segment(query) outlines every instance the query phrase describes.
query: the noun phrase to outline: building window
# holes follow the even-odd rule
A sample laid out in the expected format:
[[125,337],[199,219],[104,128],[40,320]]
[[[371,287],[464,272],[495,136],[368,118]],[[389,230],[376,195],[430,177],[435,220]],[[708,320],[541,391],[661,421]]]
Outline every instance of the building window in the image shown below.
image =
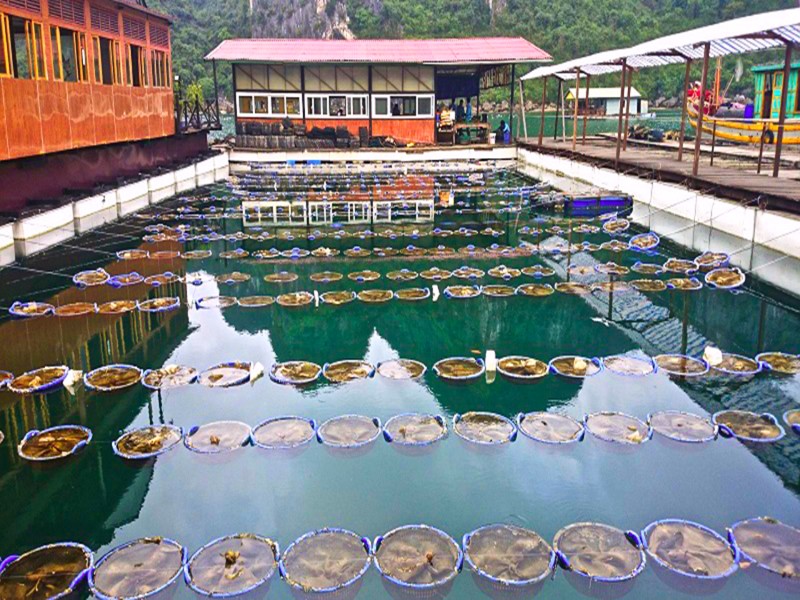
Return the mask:
[[126,84],[135,87],[143,87],[148,86],[146,56],[146,52],[144,48],[133,44],[126,44],[127,69],[126,74]]
[[88,82],[87,54],[85,34],[56,26],[50,26],[53,75],[54,80],[70,82]]
[[302,117],[302,103],[300,94],[267,94],[237,93],[238,116],[252,116],[270,118],[295,117]]
[[0,12],[0,77],[9,77],[14,75],[11,67],[11,59],[10,26],[8,17],[4,14]]
[[306,116],[312,117],[331,118],[367,117],[367,95],[335,94],[306,94]]
[[325,96],[307,96],[307,116],[323,117],[328,115],[328,98]]
[[373,96],[373,115],[378,118],[433,118],[433,95],[427,94],[425,95],[390,95]]
[[2,15],[3,43],[2,61],[0,63],[0,69],[3,75],[24,79],[47,79],[46,58],[44,52],[43,27],[41,23],[18,17]]
[[152,70],[153,74],[152,79],[152,85],[155,87],[170,87],[171,83],[169,73],[169,65],[167,56],[165,52],[156,50],[152,50],[151,54]]
[[121,85],[123,76],[119,42],[104,37],[94,36],[93,39],[94,63],[94,72],[95,82],[106,85]]

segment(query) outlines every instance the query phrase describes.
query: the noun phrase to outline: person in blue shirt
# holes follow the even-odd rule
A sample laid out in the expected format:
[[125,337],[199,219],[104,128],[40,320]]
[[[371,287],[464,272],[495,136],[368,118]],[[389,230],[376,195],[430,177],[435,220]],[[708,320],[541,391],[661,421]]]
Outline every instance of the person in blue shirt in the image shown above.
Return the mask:
[[456,122],[463,122],[465,119],[466,113],[464,105],[464,101],[462,98],[459,103],[456,109]]
[[499,126],[495,131],[498,140],[500,140],[506,144],[510,143],[510,138],[511,134],[510,129],[507,123],[502,119]]
[[467,98],[466,109],[466,114],[465,118],[466,122],[471,122],[473,119],[473,110],[470,97]]

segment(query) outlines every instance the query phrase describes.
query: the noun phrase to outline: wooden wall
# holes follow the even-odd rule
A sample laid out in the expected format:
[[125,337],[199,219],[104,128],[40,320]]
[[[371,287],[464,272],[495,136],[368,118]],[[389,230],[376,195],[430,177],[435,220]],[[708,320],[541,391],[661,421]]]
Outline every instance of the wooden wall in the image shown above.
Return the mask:
[[[372,119],[372,136],[390,136],[399,142],[406,143],[410,142],[417,143],[435,143],[435,119],[412,119],[404,118],[392,119]],[[314,127],[320,128],[345,126],[353,136],[358,136],[360,127],[369,127],[369,119],[338,119],[334,118],[320,119],[307,118],[305,122],[307,132]],[[237,117],[237,123],[261,123],[266,125],[283,122],[282,118]],[[303,119],[295,118],[291,122],[296,125],[303,125]]]

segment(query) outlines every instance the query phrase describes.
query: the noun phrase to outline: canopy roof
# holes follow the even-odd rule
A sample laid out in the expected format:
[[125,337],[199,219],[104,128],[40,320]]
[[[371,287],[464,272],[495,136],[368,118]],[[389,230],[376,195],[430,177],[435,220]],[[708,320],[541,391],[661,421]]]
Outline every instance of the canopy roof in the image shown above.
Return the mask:
[[[619,87],[593,87],[589,89],[589,100],[602,99],[619,99],[620,95],[620,91]],[[566,97],[567,100],[571,100],[575,98],[576,88],[569,88]],[[642,96],[639,91],[632,87],[630,96],[633,98],[638,98]],[[579,100],[584,100],[586,96],[586,88],[582,87],[579,92]]]
[[239,62],[280,63],[351,63],[374,64],[426,64],[435,65],[502,64],[551,61],[552,57],[546,52],[521,37],[495,37],[491,38],[471,38],[416,40],[407,39],[351,40],[285,39],[231,39],[223,41],[204,58],[208,60],[219,60]]
[[702,59],[705,44],[709,44],[711,58],[771,49],[790,43],[800,44],[800,8],[792,8],[739,18],[655,39],[632,47],[602,52],[556,65],[537,68],[522,77],[523,80],[552,76],[564,79],[574,79],[578,70],[583,74],[598,75],[621,70],[623,63],[638,69]]

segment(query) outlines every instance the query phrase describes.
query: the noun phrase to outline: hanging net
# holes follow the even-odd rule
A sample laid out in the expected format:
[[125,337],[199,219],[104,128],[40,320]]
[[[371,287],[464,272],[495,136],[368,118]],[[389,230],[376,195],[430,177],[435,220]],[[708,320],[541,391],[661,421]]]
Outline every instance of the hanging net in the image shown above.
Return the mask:
[[694,443],[700,443],[715,440],[717,433],[717,429],[710,419],[690,413],[669,410],[657,412],[650,415],[648,421],[654,432],[668,438],[679,442]]
[[117,391],[131,386],[136,384],[141,380],[142,374],[142,370],[136,366],[121,364],[115,364],[102,367],[91,371],[85,374],[83,380],[86,387],[91,390],[104,392]]
[[515,288],[510,286],[504,285],[486,285],[481,288],[481,292],[486,296],[493,297],[507,297],[515,295]]
[[554,288],[549,284],[542,284],[530,283],[521,285],[516,288],[515,293],[519,295],[534,297],[541,297],[548,296],[554,293]]
[[85,302],[77,302],[59,306],[54,309],[55,315],[61,317],[65,317],[82,316],[90,314],[94,314],[97,310],[97,306],[93,303]]
[[631,268],[632,271],[643,275],[657,275],[662,273],[663,269],[662,265],[655,264],[651,263],[643,263],[637,261]]
[[314,363],[305,361],[286,361],[288,362],[275,363],[270,370],[270,378],[277,383],[299,385],[311,383],[317,380],[322,372],[322,367]]
[[251,277],[249,274],[236,271],[235,272],[220,274],[215,276],[215,280],[219,283],[230,285],[247,282],[250,281]]
[[751,358],[736,354],[728,353],[721,353],[721,361],[713,363],[710,368],[722,373],[739,376],[751,376],[756,374],[761,371],[761,365],[758,361]]
[[384,436],[387,441],[402,445],[417,446],[428,445],[443,439],[447,434],[447,429],[442,416],[426,414],[409,413],[395,416],[388,420],[384,426]]
[[291,586],[306,592],[332,592],[355,583],[364,575],[370,564],[369,544],[353,532],[339,529],[322,529],[302,536],[287,548],[280,559],[281,571],[286,582]]
[[77,285],[87,287],[105,284],[110,278],[110,276],[102,267],[94,270],[81,271],[73,276],[73,282]]
[[163,453],[173,448],[180,443],[183,437],[182,429],[173,425],[160,425],[158,426],[147,426],[126,433],[119,437],[113,444],[113,450],[117,455],[127,459],[137,460],[150,458]]
[[39,431],[33,430],[25,436],[18,446],[18,455],[26,460],[37,461],[45,461],[61,459],[76,453],[92,440],[92,432],[85,427],[73,425],[63,425]]
[[666,280],[667,286],[672,289],[675,289],[679,291],[696,291],[703,288],[703,284],[697,279],[693,277],[691,278],[671,278]]
[[582,283],[574,282],[557,282],[555,285],[555,290],[562,293],[576,295],[584,295],[591,292],[591,286]]
[[725,266],[729,260],[729,255],[725,253],[706,251],[694,259],[695,264],[702,270],[706,271]]
[[386,378],[397,380],[417,379],[426,373],[426,366],[422,363],[418,361],[410,359],[392,359],[378,363],[377,368],[377,373]]
[[269,306],[275,302],[275,298],[273,296],[265,295],[258,295],[254,296],[237,297],[237,304],[242,307],[249,308],[257,308]]
[[571,571],[599,581],[622,581],[636,577],[644,567],[646,559],[643,551],[632,545],[623,531],[607,525],[595,523],[578,523],[566,527],[557,532],[554,541],[554,548],[567,562]]
[[62,384],[69,371],[68,367],[62,365],[60,366],[52,366],[42,367],[25,373],[11,380],[7,385],[8,389],[16,393],[27,394],[42,393],[54,389]]
[[456,285],[452,285],[445,288],[444,295],[449,298],[462,299],[474,298],[481,294],[481,289],[476,286]]
[[115,315],[130,312],[137,308],[137,302],[133,300],[119,300],[117,301],[110,301],[99,305],[96,311],[100,314],[109,315]]
[[486,274],[482,270],[475,268],[467,266],[463,266],[453,271],[453,276],[462,279],[476,279],[481,278]]
[[381,303],[389,301],[394,298],[394,293],[389,290],[383,290],[374,289],[370,290],[363,290],[358,292],[357,296],[360,301],[367,303]]
[[235,451],[247,443],[250,436],[250,427],[245,423],[234,421],[219,421],[193,428],[184,436],[184,445],[191,451],[204,454],[218,454]]
[[395,297],[400,300],[405,301],[420,301],[429,298],[431,294],[430,289],[426,288],[405,288],[395,292]]
[[464,536],[464,557],[469,566],[480,575],[496,583],[519,586],[538,582],[543,580],[551,573],[554,562],[554,554],[549,544],[534,531],[512,525],[498,524],[480,528]]
[[604,222],[602,229],[606,232],[613,235],[621,233],[625,231],[629,228],[630,224],[628,220],[619,218],[613,218]]
[[343,360],[328,364],[323,367],[323,375],[329,382],[339,383],[368,378],[373,374],[375,369],[371,364],[364,361],[356,360]]
[[544,376],[548,373],[549,369],[547,364],[540,360],[524,356],[509,356],[500,359],[497,364],[497,370],[504,376],[510,379],[525,380],[533,380],[538,379]]
[[444,584],[454,578],[458,573],[462,556],[458,544],[444,532],[425,525],[409,525],[392,530],[377,540],[374,552],[375,564],[382,575],[400,586],[428,588]]
[[378,272],[370,270],[364,270],[353,272],[348,274],[348,279],[358,282],[369,282],[374,281],[380,278],[380,274]]
[[717,579],[729,576],[737,569],[737,563],[730,543],[714,531],[704,526],[688,521],[668,519],[649,524],[642,532],[647,554],[664,567],[679,574],[702,579]]
[[53,305],[45,303],[31,302],[14,302],[9,309],[9,312],[12,316],[25,318],[40,317],[52,314],[55,309]]
[[769,517],[761,517],[743,521],[735,524],[731,528],[732,537],[742,556],[742,562],[746,561],[788,580],[795,582],[800,581],[800,529],[795,528]]
[[264,281],[268,283],[287,283],[295,281],[298,279],[298,274],[285,271],[280,271],[280,272],[269,274],[263,277]]
[[727,433],[745,441],[760,442],[773,442],[782,438],[786,433],[772,415],[767,413],[759,414],[753,412],[738,410],[724,410],[713,414],[713,421],[720,427],[721,433]]
[[186,579],[190,588],[202,595],[221,598],[243,594],[259,587],[272,577],[277,568],[278,545],[271,540],[252,534],[237,534],[218,539],[200,548],[190,559],[186,568]]
[[631,291],[631,287],[627,282],[621,281],[610,281],[597,283],[592,285],[592,291],[604,293],[622,293]]
[[796,355],[778,352],[764,352],[756,356],[755,359],[765,365],[770,371],[781,374],[791,375],[800,373],[800,356]]
[[295,292],[278,295],[276,301],[280,306],[289,307],[297,307],[310,304],[314,299],[313,294],[305,291],[298,292]]
[[633,376],[642,376],[650,374],[655,371],[655,366],[651,359],[647,358],[639,358],[627,355],[615,355],[602,358],[604,368],[615,374]]
[[557,413],[543,412],[532,412],[525,414],[521,414],[518,419],[518,425],[523,434],[536,441],[553,444],[563,444],[575,442],[581,440],[585,429],[582,424],[571,417]]
[[585,426],[588,432],[600,439],[605,441],[619,443],[637,445],[646,442],[650,437],[650,431],[648,425],[635,417],[617,412],[598,412],[587,415],[585,419]]
[[659,369],[672,375],[681,376],[699,376],[708,372],[709,367],[705,360],[678,354],[664,354],[653,357],[653,359]]
[[125,250],[117,251],[116,256],[121,260],[137,260],[146,259],[148,256],[148,251],[140,249],[131,249]]
[[468,412],[461,415],[455,415],[453,424],[454,432],[460,437],[470,442],[489,445],[507,443],[514,440],[516,433],[516,428],[512,421],[501,415],[487,412]]
[[485,366],[482,360],[470,357],[453,357],[441,360],[435,363],[432,368],[436,375],[447,380],[466,380],[478,378],[485,372]]
[[504,265],[500,265],[492,268],[487,271],[490,276],[507,280],[521,276],[521,270],[519,269],[507,267]]
[[417,272],[406,269],[401,269],[387,273],[387,278],[391,280],[402,281],[410,281],[415,279],[419,276]]
[[560,375],[573,378],[582,378],[595,375],[601,371],[600,360],[586,357],[569,355],[567,356],[560,356],[552,359],[549,364],[551,370]]
[[183,571],[184,550],[179,544],[166,538],[155,537],[153,538],[142,538],[122,545],[112,550],[99,561],[90,575],[90,585],[95,594],[99,593],[106,597],[122,600],[132,600],[156,593],[165,588],[175,581]]
[[229,362],[219,364],[211,367],[202,372],[199,377],[199,382],[204,385],[210,387],[230,387],[244,384],[249,381],[250,375],[251,363],[247,362]]
[[551,268],[545,266],[539,265],[535,265],[522,268],[521,273],[527,276],[539,278],[540,277],[547,277],[551,276],[555,274],[555,270]]
[[237,302],[236,298],[228,296],[209,296],[198,299],[196,303],[197,308],[204,309],[208,309],[217,308],[222,309],[230,307],[236,304]]
[[342,305],[351,302],[356,299],[356,294],[352,291],[329,291],[321,294],[320,297],[324,303],[334,305]]
[[41,547],[25,553],[8,564],[0,573],[0,598],[7,600],[49,600],[55,598],[67,597],[80,582],[79,577],[94,564],[91,550],[83,545],[72,543],[59,543]]
[[745,283],[746,277],[744,273],[738,269],[734,268],[719,268],[711,271],[705,275],[705,280],[706,284],[725,289],[732,289],[740,287]]
[[629,241],[629,245],[631,249],[642,251],[651,250],[659,245],[660,239],[656,233],[652,232],[646,232],[648,233],[639,234],[631,237]]
[[425,279],[435,281],[442,281],[448,279],[452,276],[452,271],[447,270],[436,267],[431,268],[426,270],[421,271],[420,276]]
[[137,306],[140,311],[147,312],[161,312],[175,310],[180,306],[180,298],[176,297],[166,297],[162,298],[154,298],[142,302],[138,302]]
[[628,282],[631,287],[638,291],[647,293],[656,292],[661,292],[667,290],[667,285],[664,281],[656,279],[636,279]]
[[186,260],[197,260],[209,258],[212,256],[212,252],[209,250],[193,250],[189,251],[186,251],[181,254],[182,258]]
[[312,273],[309,277],[311,281],[319,283],[328,283],[338,281],[342,279],[343,275],[340,273],[329,271],[321,271],[323,272]]
[[682,259],[671,257],[662,266],[663,270],[671,273],[686,274],[691,274],[697,272],[697,266],[692,260]]
[[340,254],[340,250],[326,247],[320,247],[311,251],[311,255],[317,258],[327,258],[337,256]]
[[267,449],[289,449],[298,447],[311,441],[315,434],[315,425],[313,421],[304,418],[292,416],[283,416],[269,419],[254,428],[252,434],[252,438],[256,446]]
[[344,415],[327,420],[321,424],[317,431],[317,437],[323,444],[339,448],[355,448],[369,444],[376,440],[381,431],[380,422],[376,419],[360,415]]

